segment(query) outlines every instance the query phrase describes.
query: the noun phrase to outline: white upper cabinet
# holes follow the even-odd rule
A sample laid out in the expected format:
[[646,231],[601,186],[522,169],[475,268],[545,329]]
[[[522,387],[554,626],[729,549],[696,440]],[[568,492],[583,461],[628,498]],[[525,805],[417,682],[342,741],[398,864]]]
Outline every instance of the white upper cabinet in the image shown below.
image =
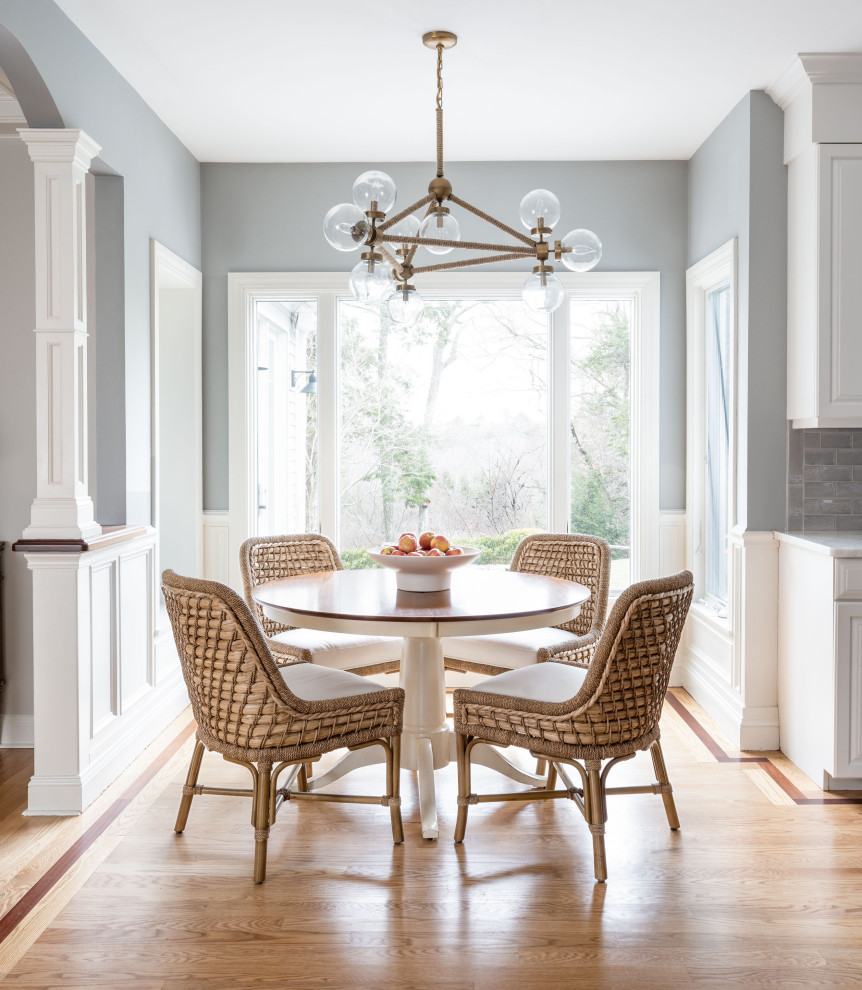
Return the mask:
[[794,427],[862,427],[862,54],[803,55],[769,92],[785,111],[785,161],[788,166],[788,369],[787,414]]

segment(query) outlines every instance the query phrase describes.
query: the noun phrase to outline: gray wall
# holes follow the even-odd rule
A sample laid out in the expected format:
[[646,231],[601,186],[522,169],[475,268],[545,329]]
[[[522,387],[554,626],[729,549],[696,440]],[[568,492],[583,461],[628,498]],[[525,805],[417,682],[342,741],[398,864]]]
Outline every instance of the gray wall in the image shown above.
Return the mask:
[[[109,407],[122,412],[126,428],[105,422],[99,437],[98,472],[107,472],[106,522],[150,522],[150,239],[155,238],[199,269],[200,265],[200,165],[99,52],[82,35],[51,0],[0,0],[0,60],[31,125],[81,128],[103,147],[96,169],[122,177],[122,193],[103,199],[110,217],[98,216],[96,226],[113,227],[120,258],[102,259],[102,291],[114,297],[102,319],[107,328],[105,346],[98,350],[98,327],[91,328],[97,352],[97,389],[103,388]],[[35,494],[35,422],[33,174],[25,146],[15,138],[0,139],[0,196],[2,200],[0,248],[3,309],[0,331],[4,359],[0,368],[0,539],[7,541],[5,595],[6,688],[2,712],[13,719],[32,717],[32,597],[30,576],[21,555],[8,553],[8,544],[19,538],[29,519],[29,506]],[[116,232],[118,208],[122,227]]]
[[[535,187],[547,187],[558,195],[563,209],[559,232],[586,226],[599,234],[605,251],[598,270],[659,270],[661,274],[661,508],[684,508],[685,405],[684,284],[687,211],[687,162],[599,162],[553,163],[520,162],[516,163],[452,163],[446,170],[458,196],[520,229],[518,206],[524,194]],[[322,234],[322,217],[333,204],[350,200],[354,178],[369,167],[381,167],[393,177],[399,190],[398,203],[403,207],[423,195],[435,170],[430,164],[203,164],[202,195],[204,284],[204,498],[206,509],[228,508],[227,273],[247,271],[344,271],[354,262],[329,247]],[[464,237],[489,240],[488,227],[479,221],[461,225]]]
[[786,292],[787,214],[786,169],[783,164],[783,113],[764,92],[754,91],[746,95],[691,159],[689,178],[689,225],[687,266],[691,266],[733,237],[738,237],[738,307],[739,463],[746,471],[738,493],[739,523],[751,530],[781,529],[785,524],[786,496]]
[[[30,718],[33,708],[32,655],[32,581],[23,555],[11,552],[11,546],[29,523],[36,476],[35,364],[34,217],[33,172],[26,146],[15,136],[0,138],[0,300],[0,340],[3,349],[0,364],[0,541],[6,542],[2,563],[5,579],[0,587],[4,612],[2,633],[6,684],[2,700],[2,711],[18,718]],[[6,730],[21,734],[19,726]]]

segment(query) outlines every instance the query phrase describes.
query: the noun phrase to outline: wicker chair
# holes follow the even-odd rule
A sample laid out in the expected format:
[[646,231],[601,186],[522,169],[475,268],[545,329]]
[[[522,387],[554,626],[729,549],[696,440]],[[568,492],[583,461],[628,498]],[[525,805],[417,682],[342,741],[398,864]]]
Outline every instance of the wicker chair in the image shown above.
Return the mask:
[[333,543],[324,536],[316,534],[298,534],[246,539],[240,549],[240,563],[246,601],[263,629],[276,662],[279,666],[300,662],[310,662],[363,675],[395,672],[399,670],[402,639],[395,637],[380,637],[334,632],[322,632],[281,624],[266,617],[261,607],[252,597],[252,590],[260,584],[277,579],[318,572],[343,570],[343,564]]
[[[659,720],[673,661],[693,593],[692,573],[684,571],[670,577],[635,583],[616,601],[588,671],[568,664],[549,663],[503,673],[453,694],[459,787],[455,843],[463,842],[469,805],[487,801],[571,798],[585,817],[593,837],[595,879],[603,883],[607,877],[604,842],[607,794],[661,793],[670,829],[680,828],[659,740]],[[547,790],[476,796],[471,791],[470,757],[473,746],[480,743],[527,748],[534,756],[551,762]],[[605,784],[610,768],[644,749],[650,749],[657,781],[650,785],[609,788]],[[571,780],[565,768],[576,767],[581,787]],[[566,789],[552,789],[558,773]]]
[[[399,688],[389,689],[351,673],[299,663],[278,669],[257,624],[245,603],[231,589],[221,584],[182,577],[167,569],[162,576],[162,588],[197,726],[197,736],[175,827],[178,834],[185,828],[193,797],[199,794],[233,794],[251,797],[255,844],[254,882],[265,880],[268,833],[284,800],[297,798],[380,804],[389,807],[394,842],[403,842],[399,790],[401,733],[403,721],[404,691]],[[383,796],[317,794],[307,790],[305,763],[317,761],[321,755],[340,748],[357,749],[372,745],[383,746],[386,757],[386,790]],[[250,790],[201,786],[197,781],[205,748],[221,754],[225,760],[247,767],[253,779]],[[293,768],[280,786],[279,777],[287,767]]]
[[442,638],[445,669],[482,673],[491,675],[549,660],[588,666],[606,619],[610,570],[610,550],[607,542],[598,537],[576,534],[542,534],[526,536],[515,551],[509,570],[557,577],[581,583],[590,589],[591,596],[574,620],[557,626],[519,632],[466,637]]

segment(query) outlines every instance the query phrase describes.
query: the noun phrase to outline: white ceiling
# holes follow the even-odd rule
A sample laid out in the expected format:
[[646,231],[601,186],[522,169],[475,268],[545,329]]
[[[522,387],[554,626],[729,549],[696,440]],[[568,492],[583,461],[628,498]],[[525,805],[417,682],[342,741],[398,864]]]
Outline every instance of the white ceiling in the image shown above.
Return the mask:
[[862,0],[543,0],[438,0],[433,4],[377,0],[55,0],[200,161],[426,161],[435,159],[435,53],[421,46],[421,34],[434,28],[455,31],[459,45],[444,56],[445,154],[451,160],[687,159],[749,89],[766,89],[801,52],[862,52]]

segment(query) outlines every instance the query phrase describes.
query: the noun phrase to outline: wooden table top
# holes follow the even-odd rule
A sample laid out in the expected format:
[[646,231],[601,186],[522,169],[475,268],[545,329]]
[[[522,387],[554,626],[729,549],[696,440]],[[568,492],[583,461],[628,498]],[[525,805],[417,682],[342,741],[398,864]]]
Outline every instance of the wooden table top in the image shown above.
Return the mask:
[[580,584],[552,577],[501,570],[482,569],[473,566],[453,572],[450,590],[441,592],[406,592],[397,590],[393,571],[379,569],[334,571],[276,580],[259,586],[253,590],[253,597],[264,606],[289,609],[293,613],[327,618],[412,622],[452,622],[501,619],[522,616],[539,616],[581,604],[590,597],[589,589]]

